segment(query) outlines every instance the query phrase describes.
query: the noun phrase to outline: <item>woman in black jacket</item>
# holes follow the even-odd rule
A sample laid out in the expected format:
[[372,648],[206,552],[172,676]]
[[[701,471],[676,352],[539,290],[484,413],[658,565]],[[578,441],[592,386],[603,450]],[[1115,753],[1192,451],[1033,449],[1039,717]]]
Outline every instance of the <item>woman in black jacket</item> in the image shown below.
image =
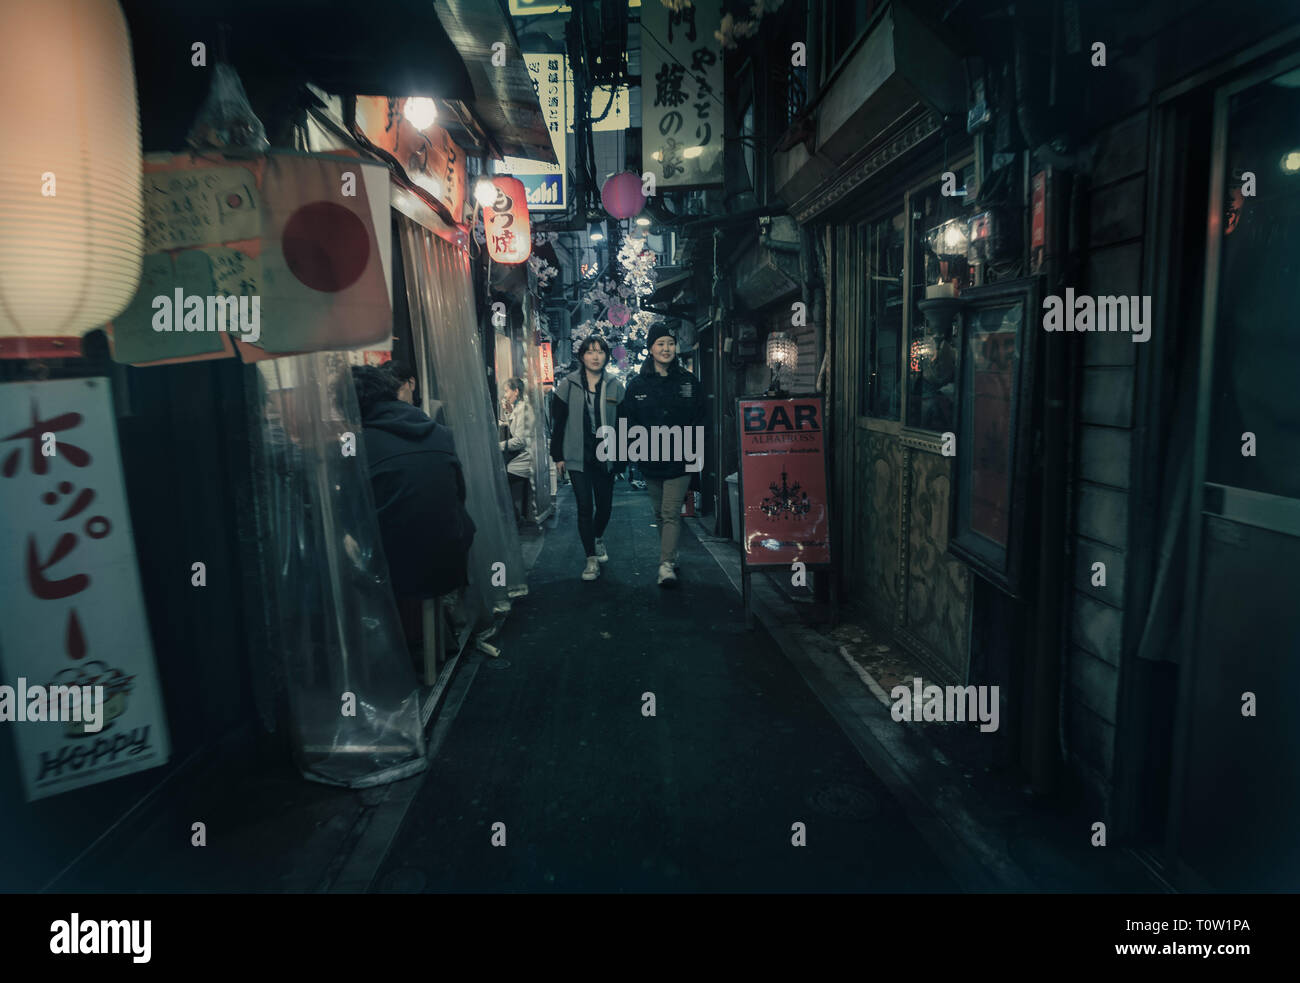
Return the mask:
[[[657,583],[662,587],[675,587],[682,504],[690,489],[691,471],[698,471],[703,452],[703,422],[707,404],[699,381],[681,365],[677,358],[675,340],[666,327],[658,325],[651,329],[648,338],[649,354],[637,377],[629,384],[623,405],[630,435],[633,427],[643,427],[648,447],[658,443],[654,457],[663,458],[664,447],[672,449],[668,460],[642,460],[637,463],[646,481],[652,508],[660,533],[660,554]],[[656,428],[678,428],[674,431],[652,430]]]

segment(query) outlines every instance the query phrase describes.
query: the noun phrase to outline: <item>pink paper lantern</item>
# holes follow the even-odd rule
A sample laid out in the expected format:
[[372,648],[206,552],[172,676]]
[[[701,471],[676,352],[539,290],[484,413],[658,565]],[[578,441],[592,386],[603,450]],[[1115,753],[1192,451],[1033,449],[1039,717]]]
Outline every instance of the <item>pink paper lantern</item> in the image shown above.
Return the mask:
[[639,175],[629,170],[610,177],[604,184],[601,193],[602,204],[608,214],[617,219],[624,219],[639,214],[646,204],[646,198],[642,192],[642,181]]

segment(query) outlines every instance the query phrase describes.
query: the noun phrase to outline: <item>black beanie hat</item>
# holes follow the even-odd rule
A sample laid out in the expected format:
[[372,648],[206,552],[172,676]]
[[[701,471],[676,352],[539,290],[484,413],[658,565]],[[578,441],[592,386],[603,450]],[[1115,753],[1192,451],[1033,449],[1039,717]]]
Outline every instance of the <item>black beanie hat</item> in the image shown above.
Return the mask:
[[662,322],[653,326],[648,333],[646,345],[649,349],[660,337],[673,337],[672,333],[666,325]]

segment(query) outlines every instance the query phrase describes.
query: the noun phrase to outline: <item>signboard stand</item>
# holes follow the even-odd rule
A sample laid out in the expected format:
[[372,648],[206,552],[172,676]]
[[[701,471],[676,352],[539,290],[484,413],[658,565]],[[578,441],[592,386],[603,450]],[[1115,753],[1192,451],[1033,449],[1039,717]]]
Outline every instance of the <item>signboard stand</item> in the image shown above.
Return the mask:
[[[734,518],[741,530],[742,592],[746,629],[754,628],[752,577],[754,569],[771,568],[793,576],[815,570],[832,571],[829,487],[826,459],[824,396],[818,395],[741,398],[736,403],[739,448],[738,489],[740,515]],[[831,624],[838,622],[838,590],[833,576],[830,583]]]

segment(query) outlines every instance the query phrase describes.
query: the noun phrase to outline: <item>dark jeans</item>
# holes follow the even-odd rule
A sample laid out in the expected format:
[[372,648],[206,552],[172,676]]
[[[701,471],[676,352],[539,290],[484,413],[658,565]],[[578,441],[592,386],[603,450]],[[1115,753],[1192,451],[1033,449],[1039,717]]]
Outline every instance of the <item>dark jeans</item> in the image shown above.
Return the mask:
[[579,534],[587,557],[595,556],[594,540],[603,536],[611,515],[614,475],[604,469],[603,464],[592,462],[585,471],[569,471],[576,498]]
[[508,473],[507,476],[517,519],[521,521],[529,519],[529,496],[530,482],[527,477]]

